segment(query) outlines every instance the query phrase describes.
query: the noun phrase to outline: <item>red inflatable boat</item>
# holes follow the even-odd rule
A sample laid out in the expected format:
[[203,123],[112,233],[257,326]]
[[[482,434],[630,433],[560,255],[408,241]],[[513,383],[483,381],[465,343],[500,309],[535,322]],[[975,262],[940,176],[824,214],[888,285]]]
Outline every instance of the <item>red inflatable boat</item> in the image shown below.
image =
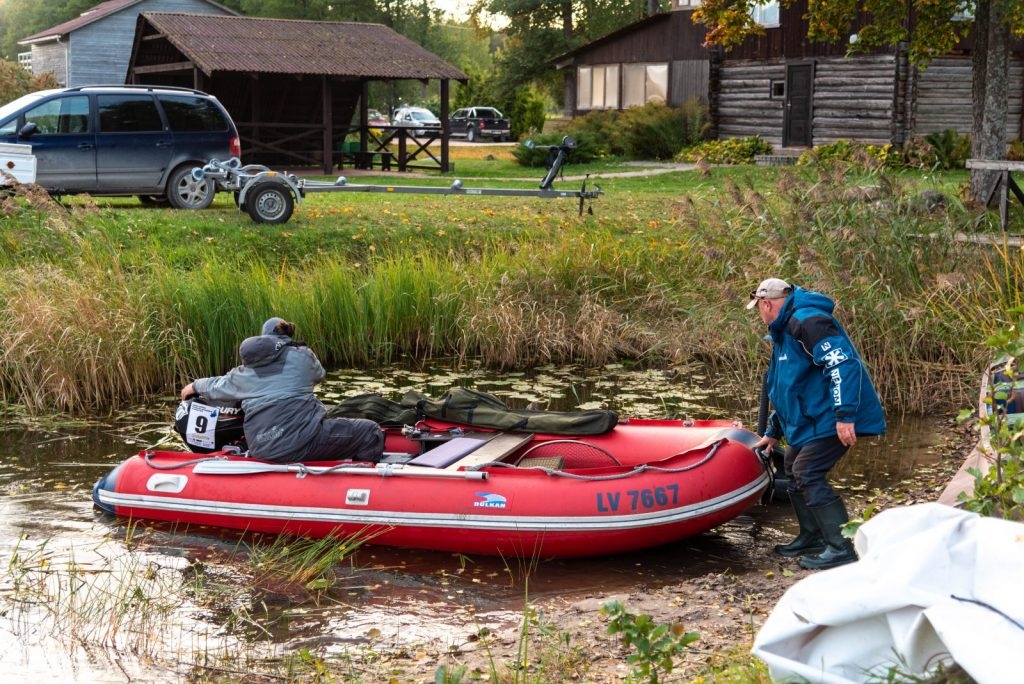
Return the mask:
[[772,480],[769,470],[751,448],[758,437],[730,421],[624,420],[604,434],[580,437],[485,430],[436,421],[421,421],[414,430],[388,430],[385,460],[379,464],[352,462],[277,464],[219,452],[207,454],[147,450],[124,461],[96,484],[92,497],[99,508],[119,516],[313,537],[366,535],[372,544],[431,549],[453,552],[539,558],[610,555],[665,544],[699,534],[734,518],[760,499]]

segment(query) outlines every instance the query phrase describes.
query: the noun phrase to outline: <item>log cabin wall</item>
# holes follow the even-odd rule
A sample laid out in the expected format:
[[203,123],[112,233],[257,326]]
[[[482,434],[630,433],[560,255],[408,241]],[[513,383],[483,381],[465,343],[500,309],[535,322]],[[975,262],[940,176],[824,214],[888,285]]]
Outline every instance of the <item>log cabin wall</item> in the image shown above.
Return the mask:
[[883,145],[891,142],[899,133],[895,128],[896,113],[899,106],[897,88],[897,62],[893,55],[874,55],[853,58],[835,57],[822,58],[815,62],[812,135],[814,146],[844,140],[855,140],[861,143]]
[[[911,127],[915,134],[921,136],[944,130],[953,130],[962,135],[972,134],[972,65],[970,55],[936,58],[925,70],[915,70],[913,89],[913,106],[911,112]],[[1024,57],[1014,53],[1010,58],[1007,92],[1008,97],[1007,134],[1008,140],[1024,139]]]
[[772,97],[772,83],[785,80],[785,63],[781,60],[750,60],[746,61],[726,61],[721,65],[713,118],[717,125],[718,136],[723,139],[748,137],[757,135],[776,147],[782,145],[784,99]]

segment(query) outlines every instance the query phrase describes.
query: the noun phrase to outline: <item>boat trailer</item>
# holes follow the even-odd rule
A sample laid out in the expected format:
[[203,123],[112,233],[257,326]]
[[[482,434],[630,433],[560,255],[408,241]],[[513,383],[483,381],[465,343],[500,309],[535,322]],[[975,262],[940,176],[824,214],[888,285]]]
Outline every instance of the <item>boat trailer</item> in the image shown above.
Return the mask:
[[[565,136],[559,145],[545,146],[549,151],[549,169],[538,189],[468,188],[458,178],[448,186],[413,186],[350,184],[343,175],[332,182],[298,178],[294,174],[274,171],[262,165],[242,165],[237,157],[226,161],[212,160],[202,167],[193,168],[192,174],[193,180],[214,182],[218,191],[233,192],[237,206],[258,223],[277,224],[286,223],[292,215],[295,206],[310,192],[377,192],[395,194],[414,194],[535,197],[549,199],[570,197],[579,199],[579,215],[583,214],[585,203],[603,194],[599,186],[587,189],[587,176],[578,191],[553,190],[551,186],[577,143],[571,136]],[[527,146],[542,149],[527,142]],[[588,212],[592,214],[592,208],[587,204]]]

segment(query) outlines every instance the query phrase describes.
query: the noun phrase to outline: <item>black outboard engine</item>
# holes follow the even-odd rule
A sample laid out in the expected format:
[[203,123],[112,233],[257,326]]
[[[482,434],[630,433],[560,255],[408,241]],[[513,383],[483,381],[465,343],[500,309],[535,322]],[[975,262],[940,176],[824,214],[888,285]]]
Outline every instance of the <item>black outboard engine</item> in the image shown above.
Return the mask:
[[231,402],[208,402],[203,397],[194,395],[180,403],[175,414],[174,429],[183,439],[190,450],[199,453],[207,453],[220,450],[227,446],[237,446],[245,450],[243,426],[244,415],[240,404]]

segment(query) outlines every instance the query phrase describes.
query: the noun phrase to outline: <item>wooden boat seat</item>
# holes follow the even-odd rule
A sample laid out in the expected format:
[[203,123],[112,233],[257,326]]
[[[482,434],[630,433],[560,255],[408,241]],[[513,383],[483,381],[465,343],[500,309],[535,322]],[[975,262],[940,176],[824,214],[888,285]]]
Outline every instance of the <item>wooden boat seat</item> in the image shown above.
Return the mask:
[[482,446],[461,459],[447,466],[446,469],[455,470],[460,468],[475,469],[492,462],[498,461],[512,453],[533,439],[534,435],[530,433],[497,433]]
[[424,466],[439,468],[445,468],[481,447],[488,442],[487,438],[481,438],[470,436],[462,436],[453,438],[427,451],[408,462],[409,465]]

